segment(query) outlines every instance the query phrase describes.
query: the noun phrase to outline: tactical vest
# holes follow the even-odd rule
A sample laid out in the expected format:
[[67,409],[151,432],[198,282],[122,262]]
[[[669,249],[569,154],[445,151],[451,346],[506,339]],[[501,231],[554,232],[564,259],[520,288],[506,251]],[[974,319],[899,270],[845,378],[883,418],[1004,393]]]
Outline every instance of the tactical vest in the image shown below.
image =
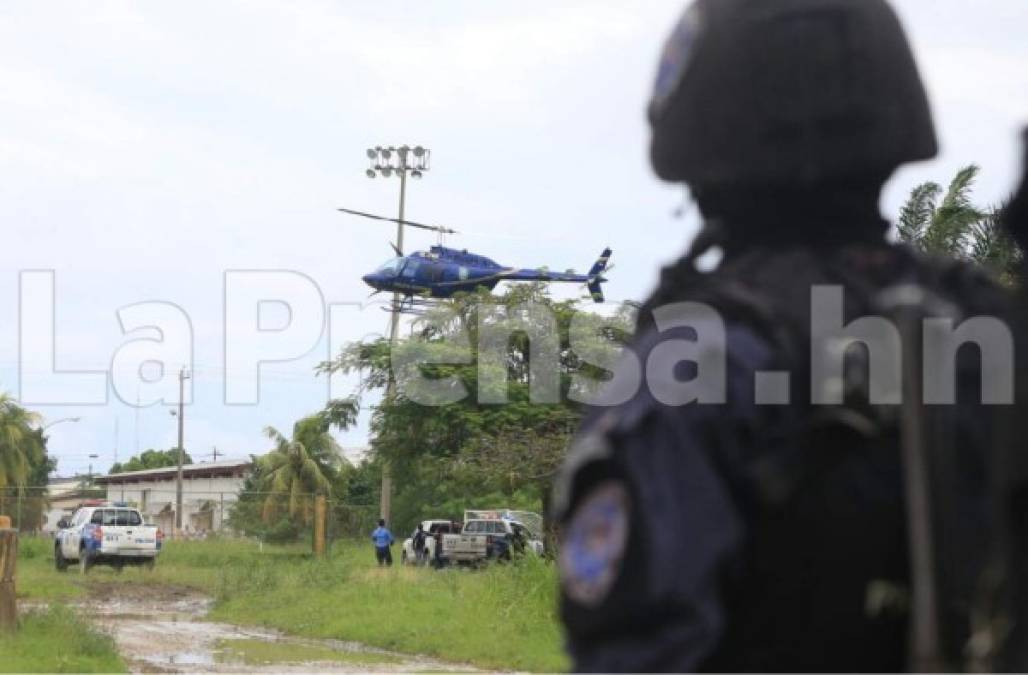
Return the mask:
[[[888,289],[902,285],[921,287],[957,310],[959,319],[981,315],[1004,316],[1007,295],[983,274],[967,264],[922,259],[905,248],[880,245],[824,251],[801,248],[751,251],[726,262],[709,275],[688,271],[674,285],[680,292],[655,298],[639,315],[643,323],[651,305],[683,300],[700,301],[717,308],[727,320],[748,326],[772,344],[777,358],[773,369],[792,372],[792,403],[782,409],[746,468],[746,479],[733,487],[733,496],[747,521],[749,536],[742,563],[722,580],[728,620],[724,638],[702,668],[721,671],[813,670],[898,671],[909,666],[910,568],[899,406],[871,406],[867,401],[867,368],[857,349],[845,371],[845,402],[841,405],[812,405],[810,393],[810,301],[812,285],[840,285],[845,289],[844,320],[883,315],[880,299]],[[944,510],[932,525],[938,547],[939,630],[947,667],[961,667],[972,632],[973,608],[991,544],[989,449],[995,445],[993,410],[978,404],[978,357],[971,349],[958,351],[958,404],[931,419],[953,453],[945,485],[933,485]]]

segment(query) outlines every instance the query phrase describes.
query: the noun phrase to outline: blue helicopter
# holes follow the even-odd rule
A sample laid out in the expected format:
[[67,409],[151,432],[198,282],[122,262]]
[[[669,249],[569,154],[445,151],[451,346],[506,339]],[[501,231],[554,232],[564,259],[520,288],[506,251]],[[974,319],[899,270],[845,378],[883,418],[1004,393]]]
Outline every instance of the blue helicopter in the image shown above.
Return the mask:
[[[401,298],[397,311],[414,312],[432,304],[432,299],[448,298],[459,292],[472,291],[480,287],[492,290],[500,281],[539,281],[577,283],[585,285],[595,303],[605,302],[601,284],[607,281],[604,275],[612,252],[610,248],[605,248],[586,274],[550,271],[546,268],[526,268],[506,267],[485,256],[463,250],[448,248],[440,244],[431,246],[429,250],[403,255],[394,244],[395,256],[372,272],[363,276],[362,280],[377,292],[384,291],[399,294]],[[390,218],[343,208],[339,211],[369,218],[398,223],[443,234],[453,234],[457,232],[449,228]]]

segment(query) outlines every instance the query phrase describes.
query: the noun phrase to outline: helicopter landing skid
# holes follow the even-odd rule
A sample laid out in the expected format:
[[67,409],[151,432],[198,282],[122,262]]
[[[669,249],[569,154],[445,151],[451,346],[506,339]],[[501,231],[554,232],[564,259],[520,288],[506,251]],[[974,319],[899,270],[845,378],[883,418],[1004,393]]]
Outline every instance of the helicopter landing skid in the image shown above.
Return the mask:
[[404,296],[397,302],[390,302],[387,307],[382,307],[383,311],[390,312],[395,312],[420,316],[437,307],[439,304],[438,300],[434,299],[411,296]]

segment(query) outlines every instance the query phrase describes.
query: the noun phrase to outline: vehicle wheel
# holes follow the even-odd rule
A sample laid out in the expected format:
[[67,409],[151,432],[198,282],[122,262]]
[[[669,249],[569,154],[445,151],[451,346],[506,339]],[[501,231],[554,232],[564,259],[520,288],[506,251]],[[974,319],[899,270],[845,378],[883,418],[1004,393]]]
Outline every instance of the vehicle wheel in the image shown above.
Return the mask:
[[68,562],[63,556],[59,544],[55,546],[54,558],[56,570],[62,572],[66,571],[68,566]]
[[93,564],[91,557],[87,550],[83,548],[80,550],[79,565],[80,573],[84,575],[89,571]]

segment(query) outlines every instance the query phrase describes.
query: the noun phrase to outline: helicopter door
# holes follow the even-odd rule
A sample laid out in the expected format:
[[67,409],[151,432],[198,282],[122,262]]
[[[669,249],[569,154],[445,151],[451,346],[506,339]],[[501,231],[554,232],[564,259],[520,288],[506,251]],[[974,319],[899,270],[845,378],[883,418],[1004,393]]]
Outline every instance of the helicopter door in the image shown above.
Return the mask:
[[432,263],[424,265],[422,273],[423,278],[430,284],[443,281],[443,267],[438,263]]

